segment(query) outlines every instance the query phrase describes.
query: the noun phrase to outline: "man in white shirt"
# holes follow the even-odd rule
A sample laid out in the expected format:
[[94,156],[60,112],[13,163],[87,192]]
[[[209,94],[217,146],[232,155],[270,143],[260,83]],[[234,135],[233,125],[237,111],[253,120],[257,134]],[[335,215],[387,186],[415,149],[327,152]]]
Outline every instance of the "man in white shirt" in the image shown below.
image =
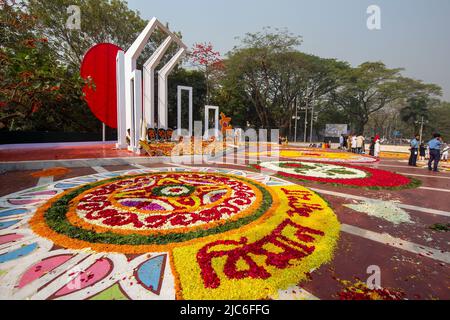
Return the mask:
[[351,148],[353,153],[356,153],[357,147],[357,138],[356,136],[352,136],[351,141]]

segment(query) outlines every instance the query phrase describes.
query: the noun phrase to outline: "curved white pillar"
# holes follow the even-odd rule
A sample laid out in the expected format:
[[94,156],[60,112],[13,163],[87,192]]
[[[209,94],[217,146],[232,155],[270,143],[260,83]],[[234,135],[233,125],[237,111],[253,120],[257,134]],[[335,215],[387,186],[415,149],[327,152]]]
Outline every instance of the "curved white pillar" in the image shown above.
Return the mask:
[[178,50],[178,51],[171,59],[158,73],[158,127],[166,129],[168,128],[168,82],[167,80],[168,76],[173,69],[182,58],[187,50],[184,47]]
[[[181,58],[187,48],[179,38],[171,32],[155,18],[153,18],[123,56],[119,53],[117,57],[117,67],[116,74],[118,93],[117,101],[118,115],[118,147],[122,148],[126,146],[125,138],[127,130],[130,129],[130,144],[129,149],[139,153],[139,141],[141,137],[142,125],[153,127],[154,123],[154,70],[161,60],[171,43],[174,42],[181,48],[168,64],[161,69],[165,79],[164,94],[162,101],[167,108],[167,76],[176,64]],[[136,69],[136,62],[156,28],[165,33],[168,36],[146,63],[144,67],[144,74],[140,71]],[[165,118],[164,127],[167,127],[167,110],[163,108],[162,114]],[[145,93],[144,100],[142,94],[143,89]],[[144,77],[144,84],[141,82]]]
[[145,120],[147,128],[154,127],[155,125],[155,101],[154,88],[154,73],[155,69],[160,62],[172,42],[170,35],[165,40],[155,51],[152,55],[146,62],[143,67],[143,72],[144,106],[144,112],[143,116]]

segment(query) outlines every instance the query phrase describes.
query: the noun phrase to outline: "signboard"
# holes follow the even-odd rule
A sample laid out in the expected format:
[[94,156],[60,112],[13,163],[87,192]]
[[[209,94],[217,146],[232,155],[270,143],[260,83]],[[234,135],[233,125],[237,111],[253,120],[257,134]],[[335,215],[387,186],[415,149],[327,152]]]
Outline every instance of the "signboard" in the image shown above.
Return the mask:
[[325,132],[325,136],[328,137],[339,137],[343,134],[347,134],[348,132],[348,125],[346,124],[326,124]]

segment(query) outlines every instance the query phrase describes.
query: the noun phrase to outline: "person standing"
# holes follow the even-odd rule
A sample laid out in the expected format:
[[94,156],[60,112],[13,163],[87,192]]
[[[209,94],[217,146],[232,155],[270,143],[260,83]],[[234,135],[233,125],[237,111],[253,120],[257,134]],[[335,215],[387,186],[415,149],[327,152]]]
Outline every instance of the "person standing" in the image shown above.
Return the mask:
[[380,155],[381,148],[380,144],[380,140],[378,138],[375,142],[374,151],[374,156],[378,158]]
[[[438,172],[438,167],[440,159],[440,150],[442,143],[440,134],[434,134],[433,136],[434,138],[428,142],[428,144],[430,151],[430,158],[428,164],[428,169],[431,171]],[[434,161],[434,166],[433,164]]]
[[351,139],[351,148],[353,153],[356,153],[357,149],[357,138],[356,136],[352,136]]
[[448,160],[449,152],[450,148],[448,144],[447,143],[443,143],[442,150],[442,161],[443,161],[447,162]]
[[339,145],[341,146],[338,148],[342,150],[344,147],[344,139],[345,141],[344,136],[342,133],[341,136],[339,138]]
[[361,154],[362,152],[363,147],[364,143],[364,136],[363,138],[362,134],[359,134],[356,139],[356,149],[358,154]]
[[369,147],[369,154],[370,156],[374,156],[375,148],[375,138],[373,137],[371,137],[371,139]]
[[419,154],[420,158],[418,159],[422,160],[425,160],[426,156],[426,148],[424,143],[422,142],[419,147]]
[[417,166],[417,159],[418,155],[419,143],[420,136],[418,135],[416,135],[410,142],[410,156],[408,165],[411,166]]

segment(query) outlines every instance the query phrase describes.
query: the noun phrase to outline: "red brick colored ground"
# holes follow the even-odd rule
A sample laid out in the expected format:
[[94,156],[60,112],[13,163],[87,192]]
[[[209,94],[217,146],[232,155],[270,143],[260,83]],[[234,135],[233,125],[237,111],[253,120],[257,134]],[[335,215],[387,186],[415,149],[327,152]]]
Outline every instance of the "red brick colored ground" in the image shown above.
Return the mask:
[[[450,269],[447,263],[387,245],[362,237],[341,232],[339,243],[332,261],[311,273],[311,280],[299,285],[320,299],[338,299],[338,293],[345,288],[339,279],[355,282],[357,277],[364,282],[368,278],[367,267],[377,265],[381,270],[381,283],[384,288],[404,291],[406,299],[450,299]],[[449,253],[450,233],[431,230],[431,226],[437,223],[444,224],[450,223],[450,218],[445,215],[437,215],[414,210],[404,209],[410,216],[413,223],[395,225],[385,220],[352,210],[344,205],[354,203],[354,200],[325,194],[321,194],[323,198],[329,202],[341,223],[379,233],[386,233],[394,237]],[[394,171],[405,175],[412,174],[423,176],[411,176],[422,181],[422,187],[436,189],[378,190],[368,190],[357,188],[340,187],[312,182],[300,182],[307,187],[376,199],[382,199],[386,201],[396,201],[409,205],[439,210],[450,213],[450,173],[430,173],[425,169],[409,168],[405,162],[394,160],[381,160],[380,164],[369,164],[383,170]],[[83,147],[72,150],[65,148],[37,151],[33,155],[28,151],[24,154],[11,150],[0,150],[0,161],[40,160],[45,159],[66,159],[129,156],[133,155],[125,151],[112,150],[112,144],[92,147]],[[29,175],[34,171],[14,171],[0,174],[0,196],[35,186],[39,180]],[[70,172],[64,176],[54,177],[59,180],[96,173],[92,168],[70,168]],[[222,167],[255,171],[246,165],[215,163],[208,163],[192,165]],[[136,169],[132,164],[122,166],[104,166],[103,168],[109,171]],[[162,167],[176,165],[169,163],[142,165],[146,167]]]
[[0,149],[0,161],[6,162],[40,160],[53,160],[76,159],[112,158],[125,157],[140,157],[133,153],[125,150],[117,150],[114,143],[107,143],[105,144],[79,145],[61,146],[46,146],[43,144],[38,147],[32,148],[22,148]]

